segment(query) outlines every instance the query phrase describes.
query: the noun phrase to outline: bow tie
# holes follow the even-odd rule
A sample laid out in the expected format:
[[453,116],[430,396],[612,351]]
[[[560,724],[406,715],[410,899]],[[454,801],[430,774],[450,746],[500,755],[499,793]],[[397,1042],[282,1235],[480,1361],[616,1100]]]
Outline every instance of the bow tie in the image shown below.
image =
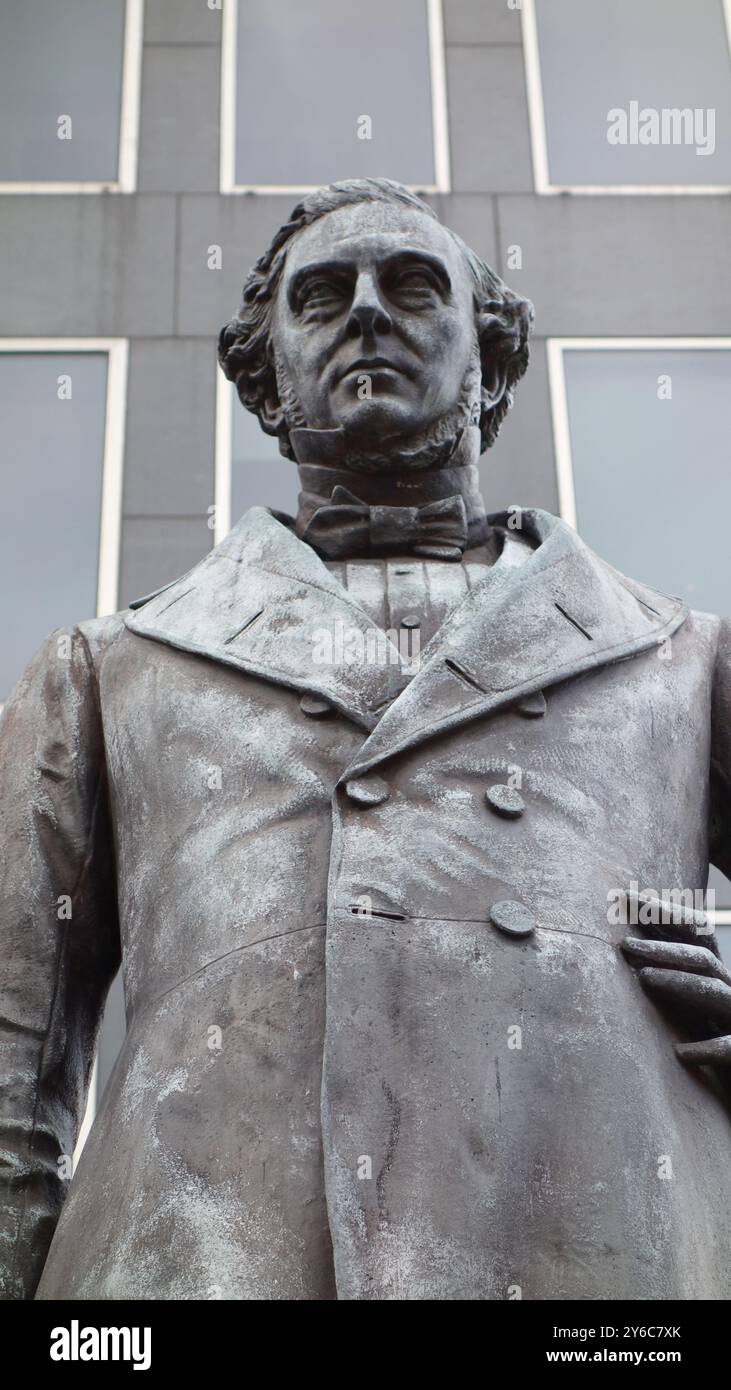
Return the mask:
[[372,505],[365,503],[345,487],[338,485],[333,488],[330,502],[319,507],[312,516],[301,537],[328,560],[387,553],[411,553],[427,558],[460,560],[468,539],[467,513],[462,495],[455,495],[420,507]]

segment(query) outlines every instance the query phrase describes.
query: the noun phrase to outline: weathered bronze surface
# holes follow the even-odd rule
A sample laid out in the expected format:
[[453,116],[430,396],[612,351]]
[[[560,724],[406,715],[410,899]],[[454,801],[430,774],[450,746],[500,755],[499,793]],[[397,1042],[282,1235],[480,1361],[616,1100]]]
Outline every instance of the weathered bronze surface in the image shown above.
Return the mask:
[[[126,611],[49,637],[2,714],[0,1047],[2,1051],[0,1282],[5,1299],[726,1299],[731,1291],[730,1119],[724,1080],[731,1055],[731,984],[702,916],[685,903],[663,921],[656,897],[704,887],[710,860],[731,872],[731,627],[615,572],[555,516],[523,507],[486,518],[475,464],[495,437],[527,362],[531,310],[402,187],[366,180],[307,196],[248,277],[241,312],[221,334],[220,360],[242,399],[300,468],[301,506],[294,520],[255,506],[192,572]],[[121,957],[129,1033],[67,1196],[67,1164],[81,1119],[101,1009]]]

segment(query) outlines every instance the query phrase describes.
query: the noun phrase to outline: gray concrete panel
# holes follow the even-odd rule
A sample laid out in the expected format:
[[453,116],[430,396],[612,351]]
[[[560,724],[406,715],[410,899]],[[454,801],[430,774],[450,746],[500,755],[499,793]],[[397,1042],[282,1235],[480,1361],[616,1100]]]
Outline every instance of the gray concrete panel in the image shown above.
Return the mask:
[[534,338],[531,347],[531,359],[526,376],[517,384],[514,406],[505,419],[496,443],[480,460],[481,486],[488,513],[515,504],[525,506],[538,506],[555,513],[559,511],[545,342]]
[[193,44],[220,43],[222,9],[211,9],[206,0],[146,0],[144,38],[146,43],[189,43]]
[[533,190],[533,178],[522,50],[516,47],[477,47],[448,49],[447,71],[452,178],[452,186],[456,192],[516,192]]
[[731,242],[731,202],[724,197],[600,196],[500,197],[498,205],[502,250],[512,243],[523,247],[523,269],[516,287],[535,301],[536,329],[541,335],[691,335],[728,334],[731,329],[731,308],[726,249]]
[[220,55],[216,47],[153,45],[144,49],[141,116],[141,137],[139,161],[139,187],[142,191],[165,192],[194,192],[217,191],[219,184]]
[[508,0],[443,0],[444,29],[446,42],[450,44],[521,43],[521,23],[519,10],[508,6]]
[[120,607],[170,582],[185,573],[201,560],[213,544],[213,533],[202,519],[132,518],[126,520],[123,526],[120,583]]
[[36,195],[3,198],[3,253],[0,259],[0,334],[39,336],[116,336],[169,334],[173,329],[173,296],[175,249],[175,203],[172,197],[106,195],[58,195],[42,203]]
[[[181,201],[181,232],[178,299],[179,307],[178,331],[185,335],[209,335],[217,332],[239,307],[244,279],[250,267],[266,248],[274,233],[288,217],[297,200],[296,195],[265,195],[251,194],[213,197],[184,197]],[[222,269],[210,269],[208,265],[208,247],[220,246],[222,253]]]
[[159,341],[133,340],[130,350],[124,496],[124,513],[137,515],[206,516],[208,506],[213,503],[214,479],[214,435],[216,356],[214,339],[193,341],[171,338]]
[[443,223],[454,231],[483,259],[496,269],[497,249],[494,213],[496,201],[488,195],[472,194],[432,195],[428,200]]

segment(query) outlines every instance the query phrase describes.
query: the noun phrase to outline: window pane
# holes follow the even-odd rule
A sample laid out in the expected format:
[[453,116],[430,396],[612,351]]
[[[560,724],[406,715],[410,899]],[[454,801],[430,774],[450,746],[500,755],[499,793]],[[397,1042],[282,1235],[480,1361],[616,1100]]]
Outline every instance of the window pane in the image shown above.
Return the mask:
[[[544,102],[550,183],[561,185],[710,185],[731,183],[731,62],[721,0],[565,0],[535,0],[540,65]],[[687,119],[690,142],[685,144],[685,130],[678,129],[682,143],[639,143],[641,127],[644,140],[654,139],[656,123],[662,138],[662,111],[686,110],[699,116]],[[617,112],[625,112],[627,143],[609,143],[609,112],[613,129],[621,136],[623,123]],[[673,117],[666,117],[666,136],[673,136]]]
[[[694,608],[731,617],[731,589],[728,540],[728,516],[731,509],[731,472],[728,453],[731,434],[731,350],[574,350],[564,351],[564,356],[578,529],[587,543],[621,571],[660,590],[684,597]],[[718,908],[731,906],[731,885],[716,871],[711,876]],[[659,398],[671,390],[671,399]]]
[[[0,7],[0,181],[113,182],[117,180],[119,143],[125,1],[119,0],[26,0],[16,3],[7,2]],[[70,138],[59,138],[59,120],[61,116],[71,118]]]
[[[238,6],[236,183],[243,184],[284,185],[322,184],[343,178],[383,175],[414,185],[434,184],[430,67],[426,0],[371,0],[365,5],[359,0],[248,0]],[[372,139],[358,138],[360,117],[370,118]]]
[[[709,872],[708,889],[713,891],[715,897],[709,900],[709,905],[713,904],[716,910],[731,909],[731,882],[715,866],[711,866]],[[731,953],[731,939],[729,939],[729,950]]]
[[[39,644],[54,628],[95,616],[96,610],[107,369],[106,353],[4,353],[0,353],[0,413],[3,423],[0,463],[2,510],[0,521],[0,622],[4,638],[0,648],[0,701],[5,699]],[[59,375],[71,378],[72,399],[59,399]]]
[[232,412],[231,520],[234,525],[252,505],[263,505],[294,515],[297,509],[298,483],[297,465],[280,454],[277,440],[262,431],[257,418],[240,404],[233,387],[225,387],[230,390]]
[[105,1007],[97,1051],[97,1088],[96,1092],[97,1104],[101,1103],[108,1082],[126,1035],[126,1024],[123,977],[120,969],[110,988]]

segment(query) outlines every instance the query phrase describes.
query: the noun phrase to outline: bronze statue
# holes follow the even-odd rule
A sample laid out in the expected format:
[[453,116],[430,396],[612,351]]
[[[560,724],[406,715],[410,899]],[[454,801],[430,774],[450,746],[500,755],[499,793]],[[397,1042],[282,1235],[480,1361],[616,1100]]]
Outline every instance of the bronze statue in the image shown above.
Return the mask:
[[[731,985],[704,917],[679,895],[705,887],[709,860],[731,871],[731,628],[615,572],[556,517],[520,506],[487,518],[477,484],[477,457],[493,442],[527,363],[531,309],[399,184],[349,181],[306,196],[247,278],[241,312],[221,333],[220,361],[243,401],[299,468],[302,495],[295,520],[256,506],[191,573],[119,614],[52,635],[17,686],[3,716],[0,1016],[3,1063],[0,1277],[5,1298],[322,1299],[724,1299],[731,1286],[731,1131],[724,1071],[731,1054]],[[122,957],[129,1032],[66,1199],[67,1182],[104,996]]]

